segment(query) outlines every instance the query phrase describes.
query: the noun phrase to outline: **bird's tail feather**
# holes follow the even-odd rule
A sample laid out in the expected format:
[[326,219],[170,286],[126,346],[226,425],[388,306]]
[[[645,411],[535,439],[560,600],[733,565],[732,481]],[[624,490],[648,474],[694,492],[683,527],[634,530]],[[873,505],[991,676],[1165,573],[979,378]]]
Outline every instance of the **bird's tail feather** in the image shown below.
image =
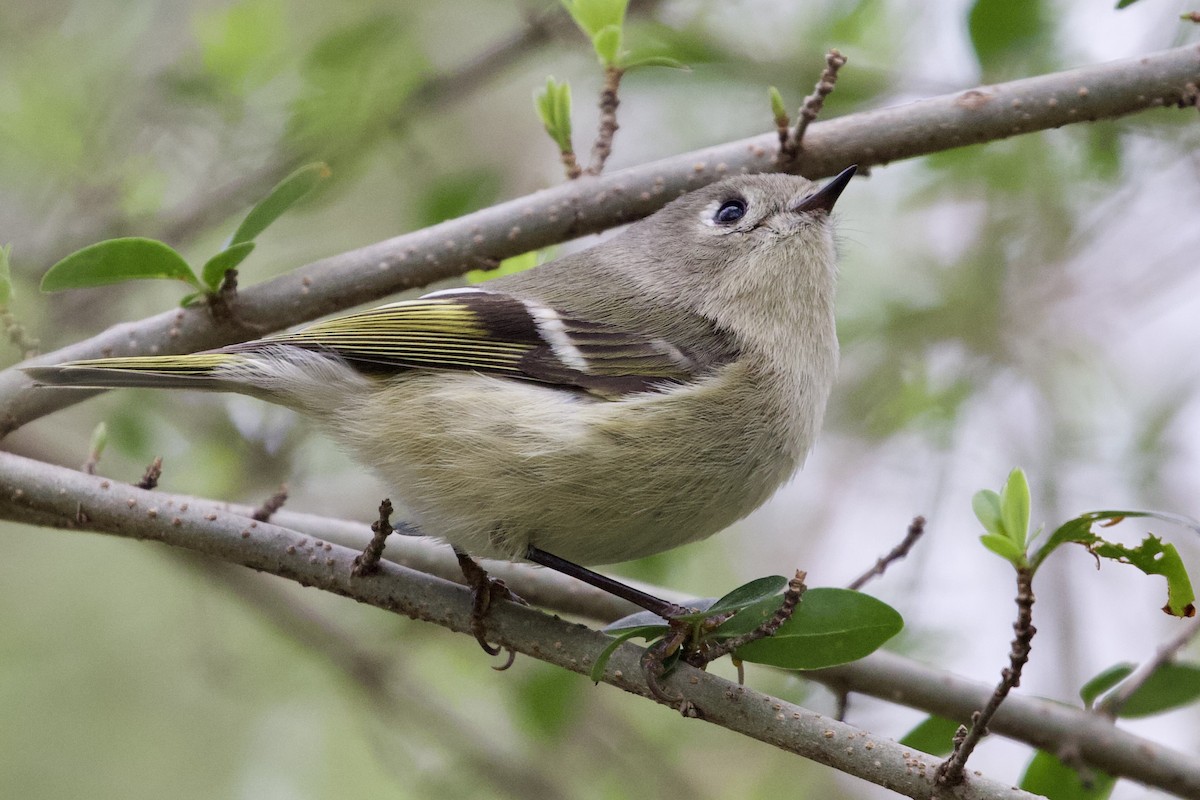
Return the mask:
[[27,367],[23,369],[36,383],[49,386],[84,388],[90,389],[136,387],[169,388],[222,391],[237,390],[240,384],[230,376],[221,374],[222,369],[238,364],[244,358],[236,354],[211,352],[179,355],[126,357],[79,360],[51,366]]

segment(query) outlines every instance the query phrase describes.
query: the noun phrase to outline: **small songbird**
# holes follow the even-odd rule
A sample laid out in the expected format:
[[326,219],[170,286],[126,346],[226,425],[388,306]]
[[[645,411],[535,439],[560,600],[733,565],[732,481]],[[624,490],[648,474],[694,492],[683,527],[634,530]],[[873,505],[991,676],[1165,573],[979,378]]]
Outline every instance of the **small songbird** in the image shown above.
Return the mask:
[[838,351],[834,321],[836,262],[830,211],[856,169],[851,166],[822,188],[801,177],[772,173],[731,177],[682,196],[598,246],[478,286],[445,290],[313,324],[299,330],[196,354],[93,359],[25,369],[40,384],[79,387],[157,387],[241,392],[292,408],[311,418],[402,498],[412,526],[472,556],[533,561],[585,578],[597,575],[579,567],[635,559],[707,537],[753,511],[799,468],[818,433],[836,370]]

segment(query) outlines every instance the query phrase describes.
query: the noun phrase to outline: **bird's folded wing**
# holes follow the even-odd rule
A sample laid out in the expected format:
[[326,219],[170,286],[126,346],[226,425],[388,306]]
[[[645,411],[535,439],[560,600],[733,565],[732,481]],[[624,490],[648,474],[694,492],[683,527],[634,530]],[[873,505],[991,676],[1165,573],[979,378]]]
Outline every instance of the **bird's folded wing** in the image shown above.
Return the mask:
[[470,288],[441,291],[415,300],[395,303],[315,324],[300,330],[226,348],[225,352],[243,352],[283,344],[334,354],[365,372],[378,373],[420,368],[476,371],[578,388],[609,399],[695,378],[700,369],[691,357],[664,339],[577,318],[541,304],[499,292]]

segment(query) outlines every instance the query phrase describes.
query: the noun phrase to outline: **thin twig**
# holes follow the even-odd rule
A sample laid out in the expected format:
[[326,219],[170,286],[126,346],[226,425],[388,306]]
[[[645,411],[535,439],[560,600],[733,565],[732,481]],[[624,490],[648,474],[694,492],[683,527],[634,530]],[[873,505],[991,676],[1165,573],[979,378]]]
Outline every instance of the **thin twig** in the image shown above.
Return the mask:
[[1179,652],[1200,634],[1200,617],[1195,617],[1185,623],[1184,629],[1157,649],[1154,657],[1136,670],[1115,690],[1097,706],[1096,711],[1114,720],[1118,715],[1120,710],[1139,689],[1163,667],[1172,662]]
[[161,456],[156,456],[145,471],[142,478],[135,484],[138,488],[146,490],[153,490],[157,485],[162,473],[162,468],[163,460]]
[[819,115],[822,110],[825,99],[834,89],[840,69],[848,59],[836,49],[832,49],[826,53],[825,61],[826,65],[812,93],[805,100],[800,108],[796,124],[790,135],[781,143],[779,156],[781,161],[786,162],[794,160],[798,154],[809,126]]
[[1013,627],[1015,635],[1010,649],[1010,666],[1002,670],[1002,677],[985,707],[972,715],[972,725],[965,732],[960,728],[959,734],[955,736],[954,749],[949,758],[938,767],[934,785],[937,790],[958,786],[963,782],[966,763],[979,741],[988,733],[987,726],[1011,690],[1019,685],[1022,670],[1029,657],[1032,639],[1036,632],[1032,622],[1032,609],[1035,599],[1032,589],[1032,573],[1028,567],[1018,567],[1017,572],[1017,589],[1016,604],[1018,608],[1018,615]]
[[912,547],[924,533],[926,521],[923,516],[916,516],[912,520],[902,541],[887,554],[876,561],[875,565],[848,585],[849,589],[858,590],[870,580],[883,575],[887,568],[893,563],[907,556]]
[[575,153],[572,148],[568,147],[560,151],[560,158],[564,168],[564,172],[568,180],[573,180],[578,178],[583,174],[584,170],[579,164]]
[[354,577],[362,577],[376,572],[385,548],[385,543],[393,528],[390,519],[393,509],[390,499],[384,498],[378,508],[378,519],[371,524],[372,538],[360,555],[355,558],[352,573]]
[[619,127],[616,116],[619,101],[618,90],[624,71],[618,67],[610,65],[605,68],[605,81],[600,97],[600,114],[598,134],[592,150],[591,161],[585,173],[591,175],[600,175],[612,150],[613,137]]
[[791,134],[791,123],[790,118],[785,112],[774,117],[777,133],[779,140],[779,150],[782,159],[784,153],[788,151]]
[[[726,640],[720,643],[704,649],[702,663],[705,664],[732,652],[753,642],[772,635],[793,615],[807,588],[805,582],[806,572],[797,570],[782,597],[781,605],[772,617],[766,620],[754,629],[744,634]],[[701,665],[688,660],[695,666]]]
[[282,508],[288,499],[288,490],[286,484],[281,484],[278,490],[261,504],[251,515],[254,520],[261,522],[269,521],[272,516]]

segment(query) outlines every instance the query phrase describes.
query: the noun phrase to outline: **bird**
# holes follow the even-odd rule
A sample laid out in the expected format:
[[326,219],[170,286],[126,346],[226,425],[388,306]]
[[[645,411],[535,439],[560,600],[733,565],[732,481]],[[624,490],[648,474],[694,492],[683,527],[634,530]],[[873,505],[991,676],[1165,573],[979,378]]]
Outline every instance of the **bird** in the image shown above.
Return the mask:
[[[679,609],[588,568],[643,557],[709,537],[758,508],[799,469],[818,435],[838,364],[835,326],[836,250],[831,211],[857,168],[850,166],[824,185],[783,173],[735,175],[682,195],[611,238],[527,271],[316,322],[300,329],[198,353],[97,358],[24,369],[38,384],[49,387],[146,387],[238,392],[291,408],[311,419],[402,499],[409,528],[450,543],[465,567],[474,558],[534,561],[600,586],[666,617]],[[487,586],[473,580],[478,609],[487,610]],[[489,650],[480,621],[475,636]]]

